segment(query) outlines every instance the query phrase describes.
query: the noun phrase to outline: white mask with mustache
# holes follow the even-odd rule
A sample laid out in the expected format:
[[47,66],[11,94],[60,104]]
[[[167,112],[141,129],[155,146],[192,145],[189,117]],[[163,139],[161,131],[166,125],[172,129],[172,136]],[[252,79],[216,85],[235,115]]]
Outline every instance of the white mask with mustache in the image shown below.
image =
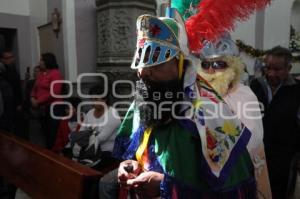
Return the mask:
[[210,85],[215,89],[218,94],[222,97],[226,96],[236,75],[235,71],[232,67],[228,67],[227,69],[220,71],[216,71],[215,73],[211,74],[207,73],[203,70],[200,71],[200,75],[206,80],[207,80]]

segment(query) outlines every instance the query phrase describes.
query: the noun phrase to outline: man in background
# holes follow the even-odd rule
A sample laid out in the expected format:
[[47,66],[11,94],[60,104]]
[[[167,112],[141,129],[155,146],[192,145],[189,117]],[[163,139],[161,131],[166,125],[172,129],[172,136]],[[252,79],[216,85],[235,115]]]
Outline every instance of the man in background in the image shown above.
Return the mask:
[[264,105],[263,110],[264,141],[266,156],[270,179],[271,187],[274,199],[279,199],[286,198],[287,194],[287,188],[291,163],[294,156],[299,150],[300,130],[299,126],[300,116],[300,84],[289,74],[291,67],[291,62],[292,54],[288,49],[278,46],[277,46],[267,52],[264,62],[265,62],[265,76],[252,81],[250,86],[260,102]]
[[13,94],[13,99],[12,99],[14,106],[13,113],[14,126],[13,130],[17,136],[24,138],[27,138],[27,132],[24,132],[23,125],[21,125],[22,123],[23,117],[21,109],[22,109],[22,94],[21,83],[19,74],[16,69],[16,66],[15,57],[12,51],[10,50],[4,50],[0,55],[0,61],[4,66],[5,70],[3,74],[3,78],[9,83],[12,88]]

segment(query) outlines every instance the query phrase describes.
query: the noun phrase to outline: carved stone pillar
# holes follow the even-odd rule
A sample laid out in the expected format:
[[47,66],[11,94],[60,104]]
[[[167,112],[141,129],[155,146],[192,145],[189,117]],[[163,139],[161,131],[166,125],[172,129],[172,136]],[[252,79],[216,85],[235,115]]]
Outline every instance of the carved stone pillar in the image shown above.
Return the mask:
[[[136,21],[137,17],[143,14],[147,14],[156,15],[156,0],[96,0],[97,12],[97,32],[98,30],[97,39],[98,44],[97,46],[98,50],[97,59],[97,71],[106,74],[112,83],[117,80],[128,80],[135,81],[136,78],[135,71],[131,70],[130,66],[134,53],[136,45]],[[128,84],[124,85],[118,84],[117,92],[121,94],[122,93],[128,94]],[[115,101],[119,100],[113,96]]]
[[96,0],[97,10],[97,17],[98,39],[98,51],[97,62],[98,68],[105,67],[115,66],[120,67],[125,66],[129,66],[131,62],[135,48],[136,40],[136,21],[137,17],[143,14],[150,14],[155,15],[156,7],[155,0]]

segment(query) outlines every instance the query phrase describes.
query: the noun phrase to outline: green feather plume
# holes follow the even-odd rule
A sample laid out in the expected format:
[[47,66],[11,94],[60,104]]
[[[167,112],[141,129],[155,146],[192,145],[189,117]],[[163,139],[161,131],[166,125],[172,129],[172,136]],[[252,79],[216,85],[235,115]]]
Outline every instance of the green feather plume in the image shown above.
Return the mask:
[[200,0],[172,0],[171,2],[171,6],[172,8],[176,8],[179,12],[183,18],[185,20],[189,18],[191,16],[195,14],[197,5],[199,4]]

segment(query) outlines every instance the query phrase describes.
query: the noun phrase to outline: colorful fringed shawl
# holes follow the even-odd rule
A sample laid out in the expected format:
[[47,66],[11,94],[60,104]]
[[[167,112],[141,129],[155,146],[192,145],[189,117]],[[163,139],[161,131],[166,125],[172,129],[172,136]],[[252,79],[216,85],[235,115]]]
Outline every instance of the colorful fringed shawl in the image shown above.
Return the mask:
[[[164,126],[147,129],[139,125],[138,114],[133,102],[119,130],[115,143],[114,156],[123,160],[130,159],[139,160],[146,170],[156,171],[165,174],[165,178],[161,184],[161,198],[226,198],[230,199],[239,198],[256,198],[256,186],[254,176],[252,163],[246,147],[251,134],[236,118],[227,119],[219,118],[209,119],[209,114],[212,108],[211,104],[215,105],[227,114],[232,115],[232,113],[222,99],[199,77],[198,85],[194,84],[185,88],[186,94],[194,105],[193,114],[193,118],[174,120]],[[190,92],[196,92],[193,96]]]

